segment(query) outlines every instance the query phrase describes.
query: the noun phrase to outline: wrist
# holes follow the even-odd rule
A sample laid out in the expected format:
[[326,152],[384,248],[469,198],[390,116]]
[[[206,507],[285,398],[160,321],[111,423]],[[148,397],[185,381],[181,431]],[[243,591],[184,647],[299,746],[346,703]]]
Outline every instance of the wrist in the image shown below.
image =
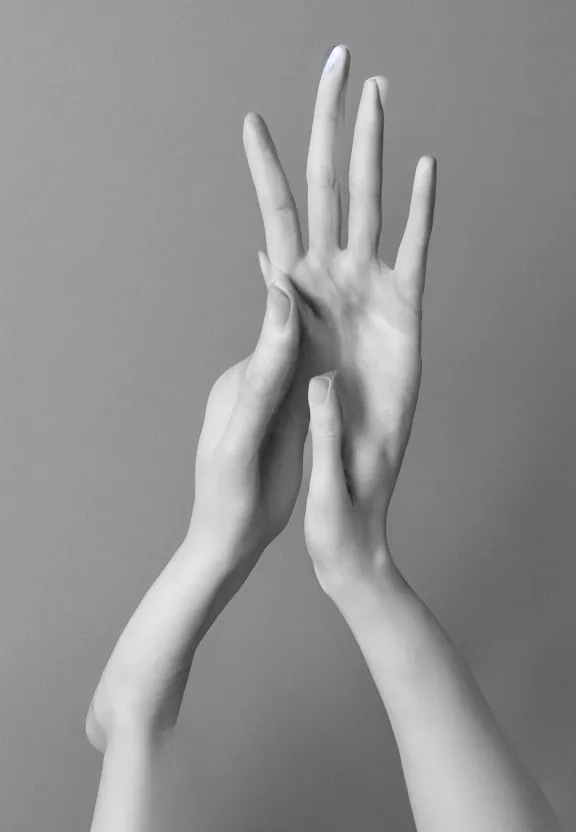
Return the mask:
[[198,624],[195,636],[196,647],[215,620],[244,583],[257,562],[261,552],[246,553],[228,543],[216,540],[213,535],[207,535],[192,522],[179,553],[188,566],[192,580],[200,582],[205,587],[203,608],[204,613]]
[[235,528],[234,520],[229,519],[224,511],[219,511],[216,517],[207,512],[201,500],[194,503],[188,530],[182,545],[186,550],[208,552],[212,563],[225,573],[245,570],[250,564],[250,571],[256,564],[266,546],[257,547],[253,542],[249,543],[241,537]]
[[315,567],[315,572],[321,587],[346,618],[358,611],[361,615],[370,607],[390,602],[410,589],[392,558],[387,544],[379,547],[375,552],[364,558],[369,567],[344,570],[340,569],[322,572]]

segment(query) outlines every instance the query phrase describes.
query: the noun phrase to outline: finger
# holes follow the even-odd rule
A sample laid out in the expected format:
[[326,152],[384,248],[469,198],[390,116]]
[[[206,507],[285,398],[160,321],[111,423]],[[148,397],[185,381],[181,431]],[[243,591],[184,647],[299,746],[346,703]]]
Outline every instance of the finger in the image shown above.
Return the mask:
[[338,179],[337,144],[340,123],[344,118],[344,107],[350,60],[348,49],[341,44],[332,51],[325,65],[319,85],[314,112],[306,171],[308,196],[309,249],[320,254],[332,251],[340,246],[341,228],[341,208],[340,187]]
[[272,139],[264,121],[258,113],[249,113],[244,120],[243,141],[248,164],[255,188],[264,225],[267,249],[270,259],[286,272],[290,272],[304,253],[301,230],[295,202]]
[[398,252],[394,269],[400,289],[410,303],[420,310],[424,288],[428,248],[432,230],[436,191],[436,182],[437,160],[432,156],[425,156],[420,159],[416,169],[408,219]]
[[312,466],[309,490],[309,499],[314,504],[335,507],[342,500],[349,500],[342,459],[343,422],[341,408],[334,386],[334,373],[312,379],[309,386],[310,426],[312,441]]
[[384,129],[384,113],[382,100],[386,92],[387,82],[384,77],[369,79],[365,82],[355,126],[349,172],[349,214],[347,247],[352,250],[362,259],[370,259],[377,256],[382,224],[382,164]]
[[[296,305],[286,285],[280,290],[277,282],[269,289],[266,314],[258,343],[246,370],[234,410],[222,438],[221,446],[235,457],[250,459],[257,453],[265,436],[268,424],[287,389],[297,360],[299,343],[299,323]],[[285,324],[281,320],[288,314]]]

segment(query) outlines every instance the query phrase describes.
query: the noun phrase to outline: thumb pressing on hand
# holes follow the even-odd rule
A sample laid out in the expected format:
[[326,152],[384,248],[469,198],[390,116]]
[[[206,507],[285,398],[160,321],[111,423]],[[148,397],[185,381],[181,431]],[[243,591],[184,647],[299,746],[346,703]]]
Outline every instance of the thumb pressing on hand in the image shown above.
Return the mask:
[[299,352],[300,332],[298,313],[290,288],[281,273],[277,271],[275,283],[268,288],[267,312],[256,348],[247,366],[234,409],[221,441],[222,445],[234,452],[234,457],[243,456],[251,460],[255,458],[266,435],[270,420],[282,403],[283,398],[292,381]]
[[319,554],[339,540],[341,532],[352,512],[352,506],[346,483],[342,458],[343,423],[341,407],[334,382],[337,371],[333,371],[325,376],[321,376],[311,379],[308,392],[310,412],[310,427],[312,442],[312,466],[306,512],[306,536],[309,549]]
[[367,568],[365,547],[361,521],[356,507],[349,493],[342,455],[342,445],[344,437],[344,423],[340,401],[335,385],[336,370],[324,377],[312,378],[309,387],[310,422],[312,442],[312,469],[304,522],[305,541],[320,586],[332,599],[346,594],[349,587],[361,585]]

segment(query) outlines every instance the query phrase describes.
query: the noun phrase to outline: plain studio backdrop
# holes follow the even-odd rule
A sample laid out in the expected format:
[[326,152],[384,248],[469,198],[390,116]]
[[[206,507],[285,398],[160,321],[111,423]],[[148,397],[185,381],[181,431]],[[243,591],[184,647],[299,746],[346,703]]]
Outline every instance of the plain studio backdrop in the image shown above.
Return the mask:
[[[185,536],[193,503],[195,452],[209,390],[219,374],[253,350],[262,322],[266,296],[256,250],[265,247],[263,227],[242,144],[242,118],[257,109],[267,121],[295,195],[307,241],[305,164],[317,86],[326,51],[341,41],[351,49],[343,175],[363,80],[377,73],[390,79],[385,129],[382,258],[392,266],[405,224],[416,163],[427,152],[438,158],[437,202],[424,305],[423,380],[413,433],[391,507],[389,528],[392,551],[403,574],[437,616],[465,657],[502,725],[566,823],[574,819],[576,751],[575,371],[576,10],[570,0],[328,2],[185,2],[2,2],[0,322],[1,550],[0,613],[0,827],[8,832],[88,829],[103,760],[84,737],[85,714],[101,671],[128,618]],[[316,583],[302,529],[311,455],[307,440],[303,485],[292,520],[199,646],[160,789],[165,830],[212,832],[410,832],[414,826],[394,736],[363,657],[344,621]]]

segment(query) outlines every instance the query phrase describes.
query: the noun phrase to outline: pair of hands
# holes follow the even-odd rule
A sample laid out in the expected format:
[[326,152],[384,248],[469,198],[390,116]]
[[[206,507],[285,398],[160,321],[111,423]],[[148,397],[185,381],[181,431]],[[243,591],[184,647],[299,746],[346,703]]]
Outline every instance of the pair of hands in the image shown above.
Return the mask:
[[[386,536],[387,512],[411,431],[421,378],[421,321],[427,254],[432,227],[436,185],[436,160],[431,156],[421,157],[416,170],[408,219],[393,270],[377,257],[382,220],[381,204],[384,109],[387,81],[380,76],[365,82],[354,131],[349,173],[350,200],[347,248],[341,248],[341,207],[336,158],[350,64],[349,50],[341,45],[331,52],[319,82],[307,163],[309,243],[305,252],[295,203],[269,131],[260,115],[251,112],[244,121],[244,144],[264,223],[268,255],[260,254],[260,265],[268,291],[268,309],[255,352],[226,371],[211,389],[197,451],[195,503],[189,530],[227,554],[246,576],[270,542],[284,530],[296,502],[302,479],[302,453],[310,425],[312,437],[312,470],[305,517],[305,540],[320,584],[326,589],[337,581],[365,580],[390,559]],[[323,386],[314,376],[328,373],[331,383],[325,404],[316,403],[312,395]],[[274,324],[272,315],[284,300],[290,308],[286,325]]]

